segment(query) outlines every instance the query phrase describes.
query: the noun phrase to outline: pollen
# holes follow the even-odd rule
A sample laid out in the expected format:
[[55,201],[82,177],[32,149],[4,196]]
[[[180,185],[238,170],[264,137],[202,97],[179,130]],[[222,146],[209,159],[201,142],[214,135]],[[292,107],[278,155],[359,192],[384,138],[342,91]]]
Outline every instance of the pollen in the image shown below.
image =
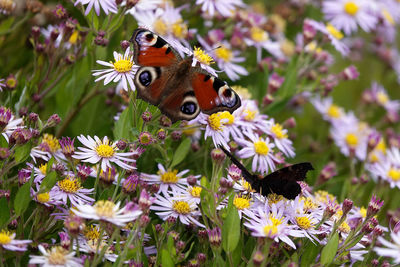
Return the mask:
[[341,40],[344,36],[342,32],[341,32],[335,27],[331,24],[327,24],[326,29],[332,36],[339,40]]
[[51,152],[53,153],[60,149],[61,147],[59,143],[59,140],[52,135],[50,134],[44,134],[42,142],[43,143],[47,144]]
[[270,149],[269,148],[266,142],[260,140],[255,142],[254,143],[254,148],[256,153],[260,155],[264,155],[264,156],[268,154]]
[[300,216],[302,217],[296,217],[296,221],[298,226],[303,229],[309,229],[312,225],[312,224],[308,217],[304,216]]
[[112,147],[108,144],[99,144],[95,149],[96,152],[99,157],[104,158],[108,158],[112,157],[115,153],[114,148]]
[[226,120],[225,124],[230,125],[232,125],[234,122],[235,118],[231,113],[227,111],[224,111],[220,113],[220,115],[221,119],[225,119]]
[[233,201],[234,206],[239,210],[241,210],[246,209],[250,207],[250,203],[249,199],[248,199],[244,197],[236,196]]
[[60,189],[67,193],[76,193],[81,187],[81,183],[76,179],[70,176],[67,176],[66,178],[58,182],[58,185]]
[[222,131],[224,123],[220,120],[222,120],[221,115],[222,112],[212,113],[208,118],[208,121],[211,128],[216,131]]
[[134,64],[130,57],[129,59],[120,58],[119,59],[114,62],[116,63],[113,63],[114,67],[115,70],[120,73],[130,72],[131,71]]
[[212,57],[206,53],[201,49],[197,47],[195,47],[193,52],[196,59],[203,64],[210,65],[212,63],[214,63],[214,61]]
[[188,33],[188,31],[187,26],[181,21],[183,20],[179,20],[173,24],[172,27],[172,31],[174,35],[175,36],[179,38],[185,39]]
[[201,195],[202,188],[197,186],[195,186],[190,189],[190,193],[193,197],[200,198],[200,193]]
[[42,174],[45,175],[47,171],[47,163],[45,164],[43,164],[39,166],[39,169]]
[[389,100],[389,99],[388,95],[384,92],[378,92],[377,95],[377,99],[378,103],[384,105],[382,104],[386,104]]
[[349,233],[351,229],[347,222],[344,221],[339,227],[338,226],[339,231],[346,233]]
[[400,169],[394,168],[390,168],[387,174],[391,180],[396,181],[400,180]]
[[12,240],[11,233],[7,231],[3,230],[0,233],[0,244],[3,245],[9,244]]
[[168,171],[162,174],[160,179],[163,183],[172,184],[177,183],[179,179],[179,177],[177,175],[178,171],[176,170],[172,170],[174,171]]
[[115,205],[113,202],[106,200],[107,201],[101,200],[97,202],[96,201],[95,208],[96,213],[99,217],[112,218],[115,216]]
[[172,206],[173,210],[180,214],[187,214],[191,212],[191,209],[189,204],[185,201],[174,201]]
[[348,146],[351,147],[356,147],[358,143],[358,138],[355,134],[351,133],[348,133],[345,138],[345,140]]
[[273,237],[277,234],[278,230],[278,227],[275,225],[268,225],[264,227],[264,234],[269,237]]
[[348,14],[352,16],[355,16],[357,13],[359,8],[357,4],[351,1],[346,3],[345,3],[344,7],[344,11]]
[[85,237],[89,240],[97,240],[100,236],[100,232],[98,228],[99,227],[97,227],[93,225],[91,225],[89,229],[89,226],[87,230],[86,228],[84,232]]
[[62,266],[66,264],[67,262],[67,257],[68,251],[63,248],[59,246],[55,247],[53,247],[49,252],[48,256],[48,261],[49,265],[51,265],[58,266],[56,265]]
[[288,135],[283,132],[283,126],[277,123],[275,124],[271,127],[271,130],[278,139],[283,139],[288,138]]
[[38,202],[43,203],[47,203],[50,199],[50,195],[47,191],[46,193],[42,193],[37,195],[36,197]]
[[327,112],[328,116],[332,118],[339,118],[341,115],[340,108],[337,106],[333,104],[328,108]]
[[279,219],[275,218],[274,216],[270,215],[269,218],[275,227],[276,226],[277,226],[282,224],[283,218]]
[[242,178],[241,183],[242,186],[246,191],[250,192],[254,191],[253,190],[250,183],[245,180]]
[[268,197],[268,202],[271,203],[278,203],[280,201],[284,200],[284,197],[281,195],[279,195],[275,193],[270,193],[269,195],[268,193],[267,199]]
[[225,46],[222,46],[217,49],[216,49],[215,53],[217,57],[222,59],[226,62],[230,62],[233,56],[233,54],[231,50]]
[[255,41],[258,42],[263,42],[268,40],[269,38],[268,33],[260,28],[258,27],[252,27],[250,31],[251,38]]
[[303,207],[305,211],[309,211],[314,209],[318,207],[318,206],[311,197],[301,197],[301,200],[304,200],[304,205]]
[[245,114],[244,120],[245,119],[247,121],[253,121],[255,118],[257,114],[257,111],[254,111],[247,109],[246,110],[245,109],[243,113]]

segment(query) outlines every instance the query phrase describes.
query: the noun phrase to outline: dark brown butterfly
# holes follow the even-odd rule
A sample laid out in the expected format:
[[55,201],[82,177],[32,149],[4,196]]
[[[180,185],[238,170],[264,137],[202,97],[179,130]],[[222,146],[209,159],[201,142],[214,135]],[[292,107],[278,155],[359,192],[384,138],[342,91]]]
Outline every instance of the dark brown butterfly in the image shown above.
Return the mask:
[[269,174],[261,179],[256,175],[249,173],[245,167],[229,152],[223,147],[219,146],[224,152],[238,168],[242,171],[242,175],[255,191],[260,193],[265,196],[271,193],[275,193],[283,196],[288,199],[293,199],[301,193],[301,188],[297,181],[303,181],[305,178],[308,171],[314,169],[310,162],[306,162],[294,164],[290,166],[282,168],[276,171]]
[[135,75],[134,81],[138,94],[139,98],[159,107],[162,113],[166,115],[174,122],[178,120],[192,120],[201,112],[208,114],[226,110],[232,113],[235,110],[241,105],[241,101],[238,95],[223,81],[212,75],[198,66],[192,66],[193,57],[182,58],[176,50],[163,39],[154,33],[146,29],[140,28],[135,30],[130,41],[134,46],[134,60],[136,64],[140,66]]

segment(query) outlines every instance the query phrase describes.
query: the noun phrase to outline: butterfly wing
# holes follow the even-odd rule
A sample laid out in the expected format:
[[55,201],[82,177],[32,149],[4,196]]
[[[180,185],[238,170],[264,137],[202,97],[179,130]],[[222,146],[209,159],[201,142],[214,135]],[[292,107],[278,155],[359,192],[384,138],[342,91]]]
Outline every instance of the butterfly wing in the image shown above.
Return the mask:
[[203,113],[210,114],[221,111],[228,111],[232,113],[235,110],[242,104],[240,98],[235,91],[231,88],[223,81],[211,75],[200,69],[200,67],[196,67],[194,72],[191,76],[191,84],[195,95],[201,110]]
[[265,176],[261,181],[261,186],[262,194],[266,196],[270,193],[275,193],[279,195],[282,195],[288,199],[294,199],[301,192],[301,188],[297,181],[303,181],[305,178],[308,171],[314,169],[310,162],[305,162],[301,163],[298,163],[278,170]]

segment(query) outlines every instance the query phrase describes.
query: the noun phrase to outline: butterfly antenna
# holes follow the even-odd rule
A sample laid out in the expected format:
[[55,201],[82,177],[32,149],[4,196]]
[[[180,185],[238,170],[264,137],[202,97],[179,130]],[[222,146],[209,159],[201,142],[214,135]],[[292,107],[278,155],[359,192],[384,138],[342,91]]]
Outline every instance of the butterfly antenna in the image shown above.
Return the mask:
[[219,145],[218,146],[230,159],[242,172],[242,175],[247,181],[251,183],[254,181],[253,176],[252,174],[248,172],[246,168],[228,151],[223,147],[223,146]]

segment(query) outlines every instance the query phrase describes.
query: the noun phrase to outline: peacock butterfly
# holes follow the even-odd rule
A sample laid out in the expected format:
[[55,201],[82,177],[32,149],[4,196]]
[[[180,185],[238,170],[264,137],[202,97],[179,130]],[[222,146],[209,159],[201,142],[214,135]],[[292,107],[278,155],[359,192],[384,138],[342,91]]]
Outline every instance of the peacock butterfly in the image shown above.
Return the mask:
[[242,171],[242,175],[255,191],[265,196],[271,193],[275,193],[279,195],[283,195],[286,199],[294,199],[301,192],[301,188],[297,181],[303,181],[305,178],[308,171],[314,169],[310,162],[306,162],[294,164],[290,166],[282,168],[276,171],[269,174],[261,179],[256,175],[249,173],[245,167],[229,152],[223,147],[219,146],[224,152],[238,168]]
[[134,60],[136,64],[140,66],[135,75],[134,82],[137,92],[137,97],[159,107],[162,113],[168,116],[172,122],[179,120],[190,120],[195,118],[201,111],[206,114],[211,114],[220,111],[228,111],[232,113],[235,110],[241,105],[240,97],[223,81],[212,75],[203,69],[198,65],[192,66],[193,57],[182,58],[176,50],[162,38],[149,30],[143,28],[139,28],[134,31],[130,41],[134,46]]

